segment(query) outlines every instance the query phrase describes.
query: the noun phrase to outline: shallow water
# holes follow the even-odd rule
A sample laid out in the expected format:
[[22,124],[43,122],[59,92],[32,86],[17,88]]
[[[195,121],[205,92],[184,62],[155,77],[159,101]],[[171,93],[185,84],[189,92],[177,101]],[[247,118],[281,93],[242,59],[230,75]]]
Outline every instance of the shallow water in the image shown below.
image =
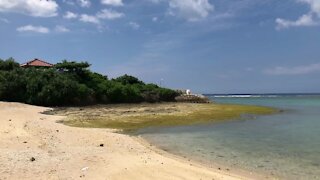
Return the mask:
[[153,144],[174,154],[185,156],[204,163],[217,163],[224,164],[230,167],[238,168],[261,173],[283,179],[320,179],[320,96],[276,96],[260,97],[236,97],[211,97],[215,101],[221,103],[229,103],[262,105],[267,106],[276,107],[284,110],[284,112],[276,115],[262,116],[235,121],[222,123],[201,125],[165,128],[148,128],[139,131],[139,134]]

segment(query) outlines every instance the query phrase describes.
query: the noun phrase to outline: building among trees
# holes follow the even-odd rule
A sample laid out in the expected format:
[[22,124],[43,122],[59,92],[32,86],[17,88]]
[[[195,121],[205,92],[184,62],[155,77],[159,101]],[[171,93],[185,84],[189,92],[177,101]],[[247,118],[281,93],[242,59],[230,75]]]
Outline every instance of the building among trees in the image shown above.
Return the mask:
[[24,68],[33,67],[42,67],[49,68],[55,66],[52,64],[39,59],[35,58],[36,59],[32,60],[20,65],[20,66]]

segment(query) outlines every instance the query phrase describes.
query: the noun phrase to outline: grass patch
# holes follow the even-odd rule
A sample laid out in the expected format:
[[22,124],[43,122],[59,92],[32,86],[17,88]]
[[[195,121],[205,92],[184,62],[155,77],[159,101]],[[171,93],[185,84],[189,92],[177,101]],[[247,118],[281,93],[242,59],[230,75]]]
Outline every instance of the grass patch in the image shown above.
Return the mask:
[[77,108],[60,108],[48,113],[53,114],[64,115],[68,117],[61,122],[69,126],[95,128],[109,128],[128,131],[154,126],[171,126],[190,125],[202,123],[220,122],[223,121],[238,119],[245,115],[266,115],[279,112],[275,109],[267,107],[242,105],[222,104],[199,104],[177,103],[162,103],[160,104],[142,104],[120,105],[105,105]]

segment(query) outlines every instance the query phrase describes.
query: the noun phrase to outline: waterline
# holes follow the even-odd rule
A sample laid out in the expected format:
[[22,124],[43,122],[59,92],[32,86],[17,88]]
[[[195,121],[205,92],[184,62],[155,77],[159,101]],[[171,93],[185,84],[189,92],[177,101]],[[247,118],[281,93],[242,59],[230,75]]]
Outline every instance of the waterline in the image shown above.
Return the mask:
[[179,127],[169,128],[151,128],[141,131],[143,137],[152,143],[157,144],[158,147],[167,149],[170,152],[179,155],[186,156],[199,161],[207,163],[219,163],[226,164],[231,167],[240,168],[250,171],[259,172],[286,179],[320,179],[320,114],[319,110],[320,104],[320,97],[286,97],[272,98],[266,97],[234,98],[214,98],[215,102],[263,105],[280,108],[285,110],[283,113],[269,116],[261,116],[254,120],[243,120],[216,124]]

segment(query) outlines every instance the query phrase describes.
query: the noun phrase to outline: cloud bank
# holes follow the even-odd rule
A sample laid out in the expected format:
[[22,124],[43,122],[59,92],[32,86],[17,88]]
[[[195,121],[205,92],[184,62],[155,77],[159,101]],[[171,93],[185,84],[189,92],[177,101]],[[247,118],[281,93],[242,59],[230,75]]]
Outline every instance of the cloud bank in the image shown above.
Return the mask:
[[63,18],[68,19],[74,19],[78,17],[78,14],[68,11],[67,11],[63,17]]
[[78,4],[82,7],[90,7],[91,5],[91,1],[89,0],[77,0]]
[[98,12],[96,16],[101,19],[108,19],[110,20],[120,18],[124,16],[124,14],[111,9],[105,9],[101,10],[100,12]]
[[81,14],[79,20],[83,22],[96,24],[100,24],[100,20],[95,16],[90,15],[86,14],[82,14],[82,16]]
[[210,12],[214,10],[214,5],[212,4],[207,0],[148,0],[153,3],[157,4],[161,2],[165,2],[168,3],[169,7],[168,11],[170,15],[179,17],[185,19],[189,21],[197,21],[207,17],[208,16]]
[[[124,14],[111,9],[104,9],[98,12],[94,15],[82,14],[80,15],[79,20],[83,22],[96,24],[100,24],[102,22],[99,20],[105,19],[112,20],[124,17],[126,15]],[[75,19],[77,16],[77,15],[73,15],[69,14],[69,16],[76,16]],[[68,14],[69,13],[65,14],[68,15]]]
[[25,14],[30,15],[36,17],[50,17],[57,16],[58,14],[57,9],[58,11],[58,4],[53,0],[0,0],[0,12],[12,12]]
[[25,25],[27,26],[18,27],[17,30],[19,32],[32,32],[46,34],[50,32],[50,30],[48,28],[41,26]]
[[118,6],[123,6],[123,4],[122,0],[101,0],[101,3],[105,5]]
[[278,29],[283,29],[293,27],[312,26],[319,25],[320,23],[320,0],[298,0],[299,3],[306,4],[310,7],[310,9],[308,13],[304,14],[301,16],[296,20],[295,21],[283,19],[281,18],[277,18],[276,21],[277,26],[275,27]]
[[185,1],[177,0],[171,0],[169,1],[170,13],[177,16],[182,17],[190,21],[196,21],[203,18],[207,17],[210,11],[214,10],[214,6],[210,4],[208,0],[183,0]]

